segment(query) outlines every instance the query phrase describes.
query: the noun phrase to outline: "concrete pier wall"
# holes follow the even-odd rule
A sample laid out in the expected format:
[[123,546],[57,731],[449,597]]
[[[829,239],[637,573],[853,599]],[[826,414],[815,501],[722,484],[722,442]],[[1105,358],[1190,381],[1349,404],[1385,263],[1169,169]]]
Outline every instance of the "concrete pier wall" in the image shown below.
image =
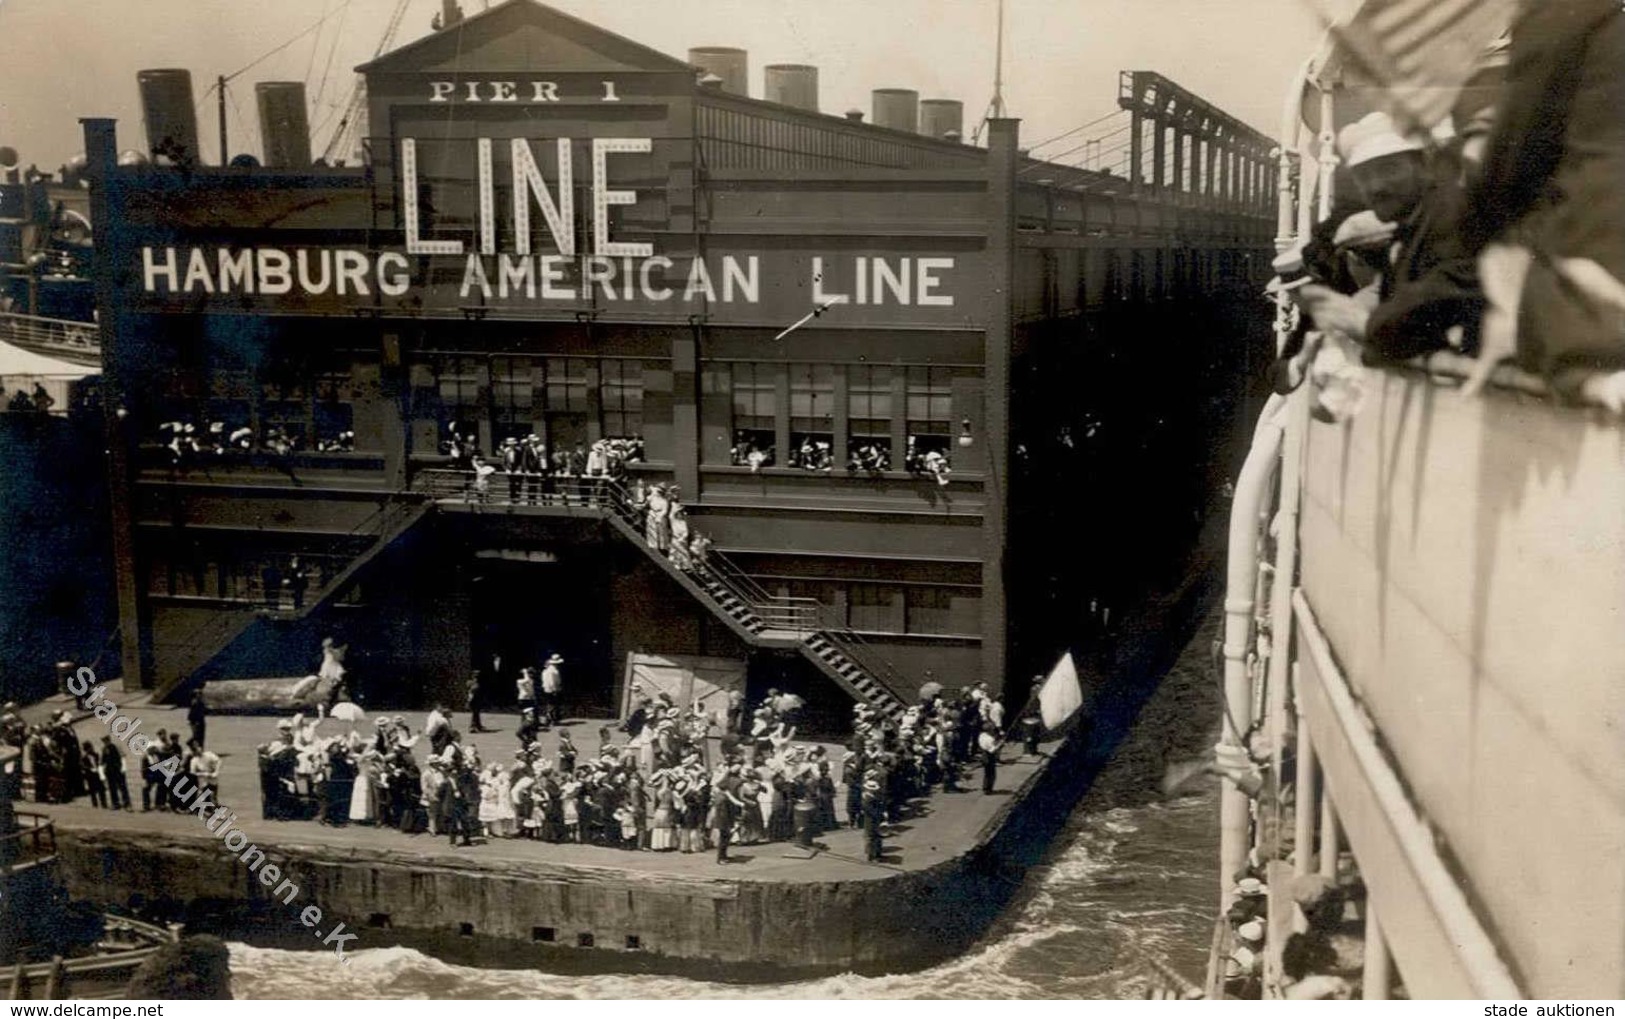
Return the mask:
[[[982,934],[1020,883],[1008,868],[1051,832],[1056,808],[1054,768],[1039,767],[961,853],[923,870],[875,869],[873,878],[844,881],[709,879],[574,865],[481,859],[477,852],[453,853],[438,845],[424,854],[301,844],[259,845],[300,892],[287,906],[239,860],[208,836],[77,828],[59,833],[62,875],[72,896],[108,908],[136,907],[149,917],[186,922],[190,929],[287,947],[320,949],[321,938],[298,922],[305,906],[319,905],[323,917],[314,929],[327,934],[339,920],[359,936],[347,949],[406,944],[446,958],[509,966],[530,956],[539,964],[556,949],[597,956],[592,968],[667,969],[728,979],[756,980],[847,971],[874,973],[919,969],[964,951]],[[785,844],[740,849],[753,855],[795,852]]]

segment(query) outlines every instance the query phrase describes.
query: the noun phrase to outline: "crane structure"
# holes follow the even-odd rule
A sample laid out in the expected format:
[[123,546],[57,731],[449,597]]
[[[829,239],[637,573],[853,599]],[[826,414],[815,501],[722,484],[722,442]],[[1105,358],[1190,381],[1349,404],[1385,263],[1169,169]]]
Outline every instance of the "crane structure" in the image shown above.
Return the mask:
[[[366,101],[366,94],[363,82],[358,78],[332,136],[321,154],[321,161],[331,164],[337,154],[348,150],[354,143],[354,137],[360,113]],[[398,0],[374,54],[375,59],[388,50],[399,30],[411,0]]]

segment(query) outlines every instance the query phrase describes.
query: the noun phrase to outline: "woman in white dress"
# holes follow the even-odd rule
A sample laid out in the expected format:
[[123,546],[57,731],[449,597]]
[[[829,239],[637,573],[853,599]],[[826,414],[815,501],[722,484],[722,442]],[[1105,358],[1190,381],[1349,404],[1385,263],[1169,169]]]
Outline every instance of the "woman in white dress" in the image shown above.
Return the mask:
[[351,798],[349,818],[352,823],[374,823],[377,818],[377,799],[375,791],[380,774],[381,757],[370,747],[360,752],[355,758],[357,772]]
[[[488,838],[500,836],[502,809],[507,796],[503,786],[500,766],[493,762],[480,776],[480,801],[478,809],[478,818]],[[508,807],[511,813],[511,803]]]
[[332,637],[327,637],[322,640],[322,662],[317,675],[321,680],[336,682],[342,679],[345,673],[343,662],[346,650],[346,646],[336,644]]
[[779,795],[773,782],[770,770],[764,766],[758,772],[761,782],[757,805],[762,819],[762,828],[765,833],[773,816],[775,805],[775,800]]
[[302,713],[293,715],[293,725],[290,731],[290,739],[296,755],[295,774],[307,794],[314,794],[315,778],[322,765],[322,754],[315,733],[321,719],[306,720]]
[[670,546],[669,553],[672,563],[680,569],[687,571],[692,569],[692,562],[689,552],[690,530],[685,506],[673,499],[669,511]]
[[651,491],[646,503],[645,531],[647,544],[664,555],[670,548],[670,534],[669,503],[664,485],[656,484]]

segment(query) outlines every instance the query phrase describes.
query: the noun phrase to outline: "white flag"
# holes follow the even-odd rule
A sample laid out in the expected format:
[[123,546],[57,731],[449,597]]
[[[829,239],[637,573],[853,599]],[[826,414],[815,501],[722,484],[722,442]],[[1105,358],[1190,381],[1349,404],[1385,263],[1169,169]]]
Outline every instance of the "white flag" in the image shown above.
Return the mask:
[[1329,25],[1339,51],[1322,70],[1323,81],[1333,79],[1345,66],[1383,89],[1385,105],[1404,130],[1427,131],[1445,119],[1460,90],[1479,66],[1489,45],[1509,28],[1516,0],[1364,0],[1351,15]]
[[1043,723],[1047,730],[1055,730],[1070,718],[1082,705],[1082,692],[1077,672],[1070,651],[1062,656],[1046,678],[1038,694],[1039,707]]

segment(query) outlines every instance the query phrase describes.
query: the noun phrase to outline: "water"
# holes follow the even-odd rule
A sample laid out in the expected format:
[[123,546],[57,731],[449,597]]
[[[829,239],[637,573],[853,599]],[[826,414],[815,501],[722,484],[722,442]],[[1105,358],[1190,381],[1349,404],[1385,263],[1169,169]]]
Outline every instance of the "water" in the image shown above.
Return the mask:
[[1207,657],[1214,624],[1208,621],[1144,709],[1128,738],[1073,815],[1043,864],[1028,871],[1022,891],[979,943],[963,956],[921,972],[874,977],[846,974],[784,984],[724,984],[667,975],[586,974],[486,969],[452,965],[407,948],[376,948],[353,952],[346,968],[324,952],[291,952],[231,944],[234,995],[240,998],[324,997],[339,998],[1121,998],[1142,996],[1149,978],[1144,956],[1157,956],[1194,982],[1201,983],[1217,899],[1218,798],[1212,781],[1199,782],[1197,795],[1164,800],[1158,788],[1170,765],[1199,758],[1214,739],[1216,691]]

